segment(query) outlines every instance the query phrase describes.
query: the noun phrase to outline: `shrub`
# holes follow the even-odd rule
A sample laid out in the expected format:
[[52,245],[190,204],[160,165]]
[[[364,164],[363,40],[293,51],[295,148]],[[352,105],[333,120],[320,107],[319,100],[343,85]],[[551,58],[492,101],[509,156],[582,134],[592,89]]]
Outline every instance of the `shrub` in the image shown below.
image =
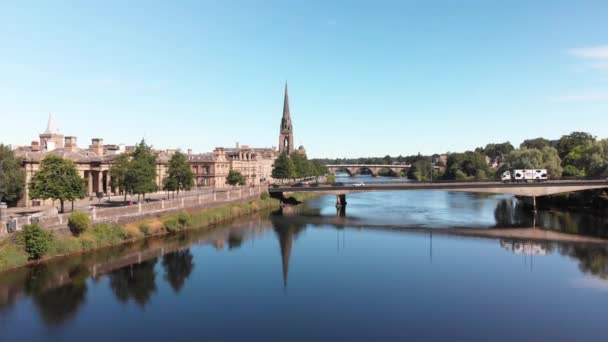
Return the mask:
[[139,231],[147,237],[148,236],[151,234],[150,230],[150,226],[148,224],[144,223],[143,223],[139,225]]
[[269,191],[265,191],[261,193],[260,198],[262,200],[266,200],[270,198],[270,196],[268,192]]
[[90,222],[90,217],[86,213],[79,211],[75,211],[70,214],[68,221],[68,226],[73,234],[77,236],[81,234],[89,228]]
[[164,221],[163,227],[167,232],[172,233],[177,232],[180,228],[177,218],[173,217],[171,217]]
[[24,226],[23,233],[24,240],[25,244],[25,250],[28,254],[30,259],[40,259],[47,251],[49,247],[52,237],[51,233],[43,230],[38,223],[28,225]]
[[177,216],[177,220],[179,225],[183,228],[189,225],[191,219],[190,215],[186,212],[180,212]]

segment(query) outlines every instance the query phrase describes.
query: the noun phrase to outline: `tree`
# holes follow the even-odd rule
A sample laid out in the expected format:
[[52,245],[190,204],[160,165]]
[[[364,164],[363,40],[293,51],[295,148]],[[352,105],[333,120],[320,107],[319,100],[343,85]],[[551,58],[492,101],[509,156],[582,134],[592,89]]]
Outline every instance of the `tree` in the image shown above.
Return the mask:
[[[485,155],[479,152],[468,151],[463,153],[452,153],[448,155],[446,171],[444,178],[452,180],[460,180],[476,178],[478,179],[482,176],[487,177],[493,175],[493,172],[487,164]],[[483,173],[479,173],[480,169]]]
[[230,170],[229,173],[226,178],[226,183],[233,186],[237,185],[244,185],[246,184],[246,180],[245,178],[239,171],[235,170]]
[[179,197],[179,190],[190,190],[194,184],[194,174],[190,166],[186,155],[178,151],[173,155],[169,161],[168,174],[164,181],[166,181],[163,186],[169,186],[164,190],[176,191]]
[[10,147],[2,144],[0,144],[0,202],[6,202],[10,204],[14,204],[21,198],[25,188],[25,171],[21,168],[20,161],[15,157],[14,153]]
[[291,179],[296,177],[296,173],[294,163],[288,155],[283,153],[276,159],[273,165],[272,177],[276,179]]
[[72,201],[84,198],[87,190],[85,180],[79,176],[75,163],[71,161],[55,155],[49,155],[41,161],[39,172],[34,175],[29,185],[30,189],[30,196],[33,198],[46,200],[47,199],[59,200],[61,207],[60,211],[64,213],[64,200]]
[[503,162],[505,156],[509,153],[514,150],[513,145],[507,141],[508,142],[498,144],[490,143],[492,144],[487,144],[483,151],[492,161],[499,163],[499,164]]
[[299,154],[300,153],[296,153],[290,156],[290,157],[295,169],[295,177],[293,178],[302,178],[307,177],[311,175],[311,168],[305,155]]
[[566,156],[578,146],[589,144],[595,141],[595,137],[588,133],[582,132],[572,132],[572,133],[562,136],[558,141],[556,146],[559,154],[560,158],[564,159]]
[[539,150],[546,146],[551,147],[552,145],[551,141],[547,139],[540,137],[539,138],[529,139],[524,140],[520,145],[520,148],[526,148],[530,149],[533,148],[539,149]]
[[130,162],[131,156],[128,154],[121,154],[113,160],[110,169],[111,183],[111,187],[117,189],[124,194],[124,200],[126,203],[127,195],[128,193],[133,190],[133,184],[131,184],[132,178],[128,177],[130,170]]
[[156,181],[156,155],[150,146],[148,146],[143,139],[135,148],[132,154],[132,158],[129,163],[129,165],[126,182],[128,184],[132,187],[132,191],[137,194],[141,194],[145,199],[145,194],[156,191],[157,190]]
[[562,174],[563,170],[561,166],[561,160],[556,149],[552,147],[546,146],[539,150],[534,148],[530,149],[525,148],[512,151],[506,158],[504,165],[499,170],[496,174],[499,175],[506,170],[517,169],[546,169],[550,178],[560,178]]

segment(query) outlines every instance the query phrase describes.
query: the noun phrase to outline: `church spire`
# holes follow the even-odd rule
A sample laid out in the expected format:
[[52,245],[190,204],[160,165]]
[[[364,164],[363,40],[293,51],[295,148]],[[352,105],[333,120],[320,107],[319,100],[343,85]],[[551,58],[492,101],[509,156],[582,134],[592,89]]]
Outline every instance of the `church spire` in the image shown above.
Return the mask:
[[283,115],[283,119],[288,120],[290,120],[289,98],[288,93],[288,85],[286,80],[285,87],[284,100]]
[[44,134],[59,134],[59,132],[57,128],[56,129],[55,119],[53,113],[49,113],[49,117],[48,119],[46,131],[45,130]]
[[279,153],[285,153],[290,154],[294,152],[294,147],[293,130],[289,105],[288,86],[286,81],[285,87],[283,113],[281,121],[280,135],[279,148]]

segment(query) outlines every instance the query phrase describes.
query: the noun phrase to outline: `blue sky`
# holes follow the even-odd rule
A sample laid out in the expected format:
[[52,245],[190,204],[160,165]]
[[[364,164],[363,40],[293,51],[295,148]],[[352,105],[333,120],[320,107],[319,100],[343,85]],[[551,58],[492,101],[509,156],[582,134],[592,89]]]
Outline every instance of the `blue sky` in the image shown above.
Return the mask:
[[608,137],[608,1],[561,0],[481,1],[255,1],[2,1],[0,12],[0,142],[16,145],[28,143],[44,130],[49,111],[54,113],[61,133],[78,136],[80,146],[88,145],[92,137],[103,137],[106,143],[133,143],[144,137],[157,148],[191,148],[198,153],[238,143],[259,146],[277,145],[284,83],[288,79],[296,143],[305,145],[310,157],[346,157],[463,151],[490,142],[510,141],[516,145],[529,136],[555,138],[574,130],[588,131],[600,137]]

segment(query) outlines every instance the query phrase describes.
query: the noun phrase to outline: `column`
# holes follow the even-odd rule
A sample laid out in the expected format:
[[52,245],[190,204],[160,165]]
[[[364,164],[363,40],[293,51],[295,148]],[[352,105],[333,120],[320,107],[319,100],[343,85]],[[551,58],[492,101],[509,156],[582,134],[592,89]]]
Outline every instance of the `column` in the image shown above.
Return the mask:
[[88,185],[87,192],[89,196],[92,196],[93,194],[93,176],[91,171],[88,171],[87,174]]
[[101,192],[103,192],[103,180],[102,171],[97,171],[97,189],[96,193]]

